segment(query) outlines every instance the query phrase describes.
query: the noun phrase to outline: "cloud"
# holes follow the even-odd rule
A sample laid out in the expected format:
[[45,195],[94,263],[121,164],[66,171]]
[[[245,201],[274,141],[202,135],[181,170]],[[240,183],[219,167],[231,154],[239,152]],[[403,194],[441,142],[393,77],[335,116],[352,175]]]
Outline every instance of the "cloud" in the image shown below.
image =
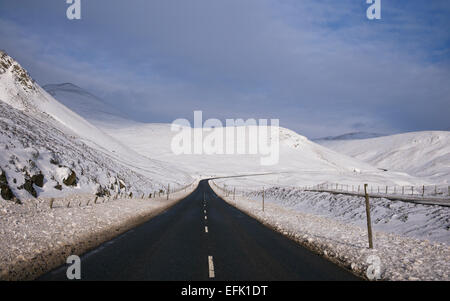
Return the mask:
[[365,1],[274,1],[270,0],[186,1],[152,1],[136,0],[132,3],[120,1],[83,1],[83,20],[73,22],[65,20],[64,5],[47,2],[41,6],[42,16],[35,16],[26,6],[36,1],[23,0],[28,4],[20,6],[11,0],[0,5],[0,34],[2,46],[26,66],[40,83],[71,81],[94,92],[140,121],[170,122],[177,118],[192,118],[193,109],[203,109],[206,116],[218,118],[279,118],[282,125],[310,136],[331,135],[353,130],[356,123],[366,130],[386,132],[448,128],[449,105],[449,23],[448,19],[449,5],[444,1],[426,5],[419,1],[409,1],[407,8],[383,0],[382,20],[378,23],[365,19]]

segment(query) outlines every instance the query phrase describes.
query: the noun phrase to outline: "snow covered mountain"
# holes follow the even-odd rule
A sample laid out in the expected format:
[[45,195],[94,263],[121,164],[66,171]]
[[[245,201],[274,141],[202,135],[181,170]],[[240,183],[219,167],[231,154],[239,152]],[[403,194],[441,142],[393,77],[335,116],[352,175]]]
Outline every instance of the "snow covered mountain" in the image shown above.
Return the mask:
[[378,167],[389,170],[402,171],[415,176],[429,178],[436,184],[450,182],[450,131],[424,131],[422,132],[413,132],[370,139],[346,141],[322,141],[321,144],[336,151],[353,157]]
[[148,193],[158,189],[162,189],[171,181],[173,186],[190,183],[192,179],[189,175],[170,164],[152,160],[137,153],[102,131],[56,100],[38,85],[18,63],[4,52],[0,52],[0,150],[0,181],[2,197],[6,199],[16,198],[25,199],[38,196],[43,197],[73,193],[93,193],[110,194],[120,192]]
[[[275,183],[287,185],[307,185],[328,182],[360,183],[366,181],[373,183],[406,185],[420,181],[403,173],[387,173],[369,164],[335,152],[315,143],[296,133],[284,128],[279,128],[280,144],[280,158],[279,163],[272,166],[261,166],[259,155],[224,155],[220,154],[204,155],[189,154],[175,155],[171,148],[171,142],[176,133],[171,131],[171,125],[134,122],[116,116],[106,108],[98,105],[106,103],[87,92],[79,91],[79,87],[75,89],[70,85],[51,85],[45,86],[58,100],[81,114],[92,123],[117,140],[121,141],[141,155],[150,158],[171,163],[195,176],[223,176],[264,173],[272,173],[255,179],[262,183]],[[191,129],[193,137],[195,131],[202,131],[198,129]],[[232,142],[237,141],[224,141],[225,144]],[[207,136],[207,132],[203,132],[203,136]],[[76,102],[79,96],[81,101]],[[90,106],[91,101],[94,105]]]

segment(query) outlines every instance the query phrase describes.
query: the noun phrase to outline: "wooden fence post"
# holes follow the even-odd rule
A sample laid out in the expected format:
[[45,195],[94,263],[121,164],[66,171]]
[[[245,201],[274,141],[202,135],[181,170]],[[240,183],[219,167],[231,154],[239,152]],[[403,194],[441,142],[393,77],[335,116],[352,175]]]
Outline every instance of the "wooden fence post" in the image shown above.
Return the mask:
[[167,195],[167,200],[169,200],[170,186],[170,184],[168,184]]
[[263,186],[262,197],[262,210],[264,213],[264,206],[265,192],[264,188]]
[[373,247],[372,230],[370,212],[370,208],[369,197],[367,191],[367,184],[364,184],[365,198],[366,211],[367,223],[368,232],[369,248],[372,249]]

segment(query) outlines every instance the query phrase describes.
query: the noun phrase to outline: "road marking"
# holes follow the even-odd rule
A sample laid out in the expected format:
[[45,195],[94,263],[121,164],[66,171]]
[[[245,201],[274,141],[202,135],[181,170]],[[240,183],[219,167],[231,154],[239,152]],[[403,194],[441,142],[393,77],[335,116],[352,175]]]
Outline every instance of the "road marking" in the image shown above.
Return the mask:
[[206,214],[206,210],[204,210],[204,214]]
[[207,216],[205,216],[205,220],[207,220]]
[[213,261],[213,257],[212,256],[208,256],[209,273],[209,278],[215,278],[214,265]]
[[209,227],[205,226],[205,233],[208,233],[208,228]]

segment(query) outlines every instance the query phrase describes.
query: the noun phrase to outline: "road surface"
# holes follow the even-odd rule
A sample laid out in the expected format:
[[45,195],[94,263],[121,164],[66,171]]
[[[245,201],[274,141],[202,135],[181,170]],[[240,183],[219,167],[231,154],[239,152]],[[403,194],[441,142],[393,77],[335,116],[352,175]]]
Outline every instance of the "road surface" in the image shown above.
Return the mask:
[[[207,180],[203,180],[193,193],[160,215],[87,253],[81,257],[81,280],[261,280],[359,280],[356,276],[313,253],[287,238],[263,225],[219,198],[210,187]],[[39,280],[66,280],[66,265],[42,276]]]

